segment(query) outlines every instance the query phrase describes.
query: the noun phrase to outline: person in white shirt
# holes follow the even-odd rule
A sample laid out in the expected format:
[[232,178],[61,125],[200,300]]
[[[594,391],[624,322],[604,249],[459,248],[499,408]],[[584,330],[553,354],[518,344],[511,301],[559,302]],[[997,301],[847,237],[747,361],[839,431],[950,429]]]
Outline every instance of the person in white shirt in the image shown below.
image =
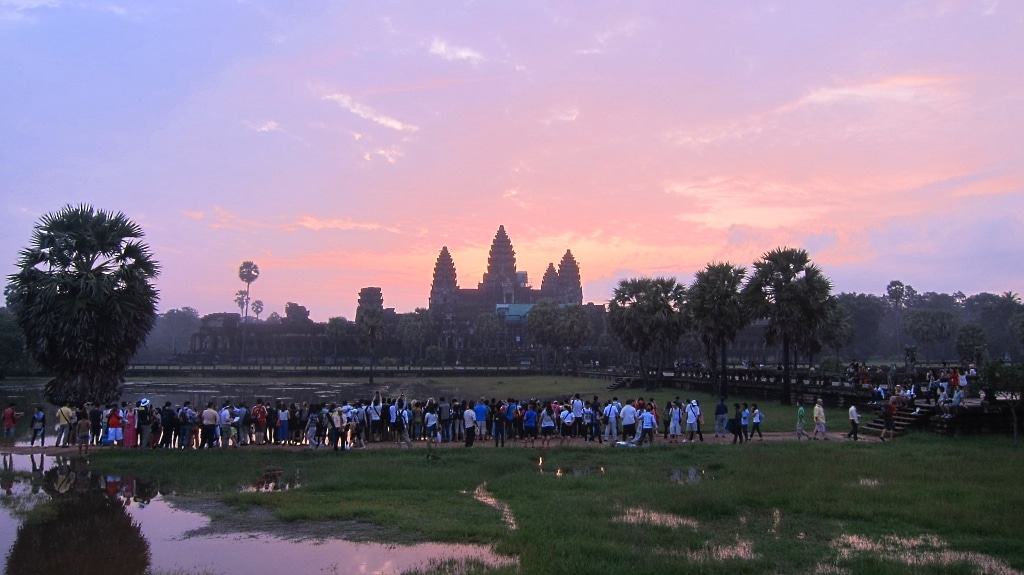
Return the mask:
[[615,402],[611,402],[604,407],[603,414],[606,418],[604,437],[605,441],[616,442],[618,439],[619,409]]
[[668,434],[669,444],[678,441],[682,431],[682,410],[678,402],[671,402],[669,409],[669,423]]
[[467,407],[463,413],[465,432],[465,447],[472,447],[474,441],[477,424],[476,413],[471,407]]
[[626,401],[626,405],[622,407],[620,414],[623,430],[623,437],[628,440],[633,439],[636,433],[637,411],[633,404],[633,400],[631,399]]
[[847,434],[847,438],[851,438],[856,442],[858,439],[858,433],[860,416],[855,404],[850,406],[848,413],[851,426],[851,431]]
[[698,401],[695,399],[690,402],[686,409],[686,415],[687,419],[686,424],[686,429],[689,433],[688,441],[693,442],[695,432],[698,436],[700,441],[704,442],[702,431],[700,427],[700,422],[701,410]]

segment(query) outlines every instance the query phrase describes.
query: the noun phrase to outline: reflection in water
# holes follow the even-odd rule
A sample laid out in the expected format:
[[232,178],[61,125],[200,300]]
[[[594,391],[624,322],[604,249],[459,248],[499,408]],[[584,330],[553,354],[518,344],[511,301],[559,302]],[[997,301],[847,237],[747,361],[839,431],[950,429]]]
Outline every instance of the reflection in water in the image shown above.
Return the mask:
[[638,508],[629,508],[622,511],[619,521],[632,524],[646,524],[672,528],[685,527],[691,528],[695,530],[699,527],[699,523],[693,519],[673,514]]
[[473,493],[473,497],[478,501],[499,510],[502,514],[503,520],[510,530],[515,530],[517,526],[510,507],[506,504],[498,500],[486,490],[486,482],[477,487]]
[[[4,573],[57,575],[68,573],[132,575],[143,572],[151,565],[154,572],[264,573],[313,574],[397,573],[434,564],[446,565],[446,572],[463,572],[459,565],[501,566],[515,563],[515,559],[496,555],[486,546],[441,544],[401,545],[373,543],[355,543],[339,539],[293,538],[289,533],[301,530],[301,525],[273,527],[270,515],[250,525],[211,523],[209,516],[177,508],[157,493],[151,483],[125,476],[102,476],[90,472],[84,459],[21,456],[6,456],[0,475],[9,495],[0,496],[0,541],[15,541],[7,555]],[[272,530],[282,536],[267,534]]]
[[284,472],[280,467],[267,466],[261,475],[249,485],[241,489],[242,492],[252,493],[257,492],[262,492],[285,491],[298,488],[299,486],[298,470],[296,470],[293,476],[287,480],[283,480]]
[[670,480],[675,483],[694,485],[699,484],[705,477],[705,471],[694,467],[690,467],[685,471],[681,469],[672,469],[670,472]]
[[[111,478],[102,479],[91,474],[83,460],[60,460],[54,467],[42,473],[43,479],[39,485],[49,496],[49,500],[40,502],[29,511],[17,532],[14,543],[7,556],[6,574],[40,574],[69,573],[109,575],[113,565],[117,573],[129,575],[143,574],[149,566],[150,553],[148,543],[142,536],[140,528],[125,511],[125,502]],[[31,481],[35,484],[37,471],[34,467]],[[117,542],[113,546],[102,542]]]
[[863,536],[846,534],[839,537],[830,544],[835,553],[835,562],[829,566],[838,567],[837,562],[851,559],[862,554],[889,562],[911,566],[937,566],[968,565],[981,573],[997,575],[1021,575],[1020,571],[1014,569],[1007,563],[997,558],[985,554],[950,550],[946,542],[935,536],[925,536],[910,538],[887,536],[875,539]]

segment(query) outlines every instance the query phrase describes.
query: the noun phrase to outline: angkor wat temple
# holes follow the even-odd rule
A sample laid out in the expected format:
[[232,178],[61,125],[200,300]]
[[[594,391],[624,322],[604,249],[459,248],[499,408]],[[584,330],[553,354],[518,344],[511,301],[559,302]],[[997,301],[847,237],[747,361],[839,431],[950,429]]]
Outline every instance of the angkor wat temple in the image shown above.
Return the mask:
[[[550,262],[537,289],[532,286],[527,271],[517,271],[515,253],[512,244],[503,226],[499,226],[489,251],[487,271],[475,288],[459,287],[455,263],[446,245],[442,248],[435,264],[429,300],[429,309],[434,318],[440,321],[443,333],[455,333],[459,324],[464,325],[474,317],[483,313],[504,315],[506,323],[515,323],[524,316],[532,305],[544,299],[549,299],[560,304],[582,305],[583,297],[579,266],[570,250],[566,250],[557,267]],[[446,348],[453,343],[449,341],[441,346]]]

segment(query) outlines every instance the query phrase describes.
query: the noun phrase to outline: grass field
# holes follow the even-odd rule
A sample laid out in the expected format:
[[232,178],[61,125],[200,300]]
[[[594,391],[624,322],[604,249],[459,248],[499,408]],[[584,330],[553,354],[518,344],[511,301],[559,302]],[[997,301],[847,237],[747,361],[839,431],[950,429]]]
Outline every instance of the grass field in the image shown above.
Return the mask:
[[[718,444],[674,445],[640,449],[601,447],[475,449],[408,450],[381,449],[341,453],[269,449],[187,452],[102,452],[93,456],[93,466],[148,478],[181,495],[215,497],[240,508],[263,506],[282,522],[355,520],[375,525],[374,537],[396,542],[433,541],[492,544],[497,552],[516,558],[515,566],[441,565],[435,572],[488,573],[725,573],[1017,573],[1024,569],[1024,537],[1017,531],[1024,502],[1021,486],[1024,454],[1003,437],[948,439],[919,434],[886,443],[776,441],[737,446]],[[300,484],[298,489],[273,493],[240,493],[265,466],[277,467]]]

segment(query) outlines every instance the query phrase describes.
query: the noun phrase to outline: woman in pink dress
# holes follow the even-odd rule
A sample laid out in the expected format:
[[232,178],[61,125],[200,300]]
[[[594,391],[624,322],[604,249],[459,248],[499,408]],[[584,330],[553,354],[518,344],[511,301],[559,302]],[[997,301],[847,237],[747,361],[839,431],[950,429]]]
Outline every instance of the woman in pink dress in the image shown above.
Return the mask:
[[134,405],[129,405],[125,414],[124,423],[124,430],[123,434],[124,438],[124,446],[130,448],[134,448],[138,446],[137,417],[137,413]]

